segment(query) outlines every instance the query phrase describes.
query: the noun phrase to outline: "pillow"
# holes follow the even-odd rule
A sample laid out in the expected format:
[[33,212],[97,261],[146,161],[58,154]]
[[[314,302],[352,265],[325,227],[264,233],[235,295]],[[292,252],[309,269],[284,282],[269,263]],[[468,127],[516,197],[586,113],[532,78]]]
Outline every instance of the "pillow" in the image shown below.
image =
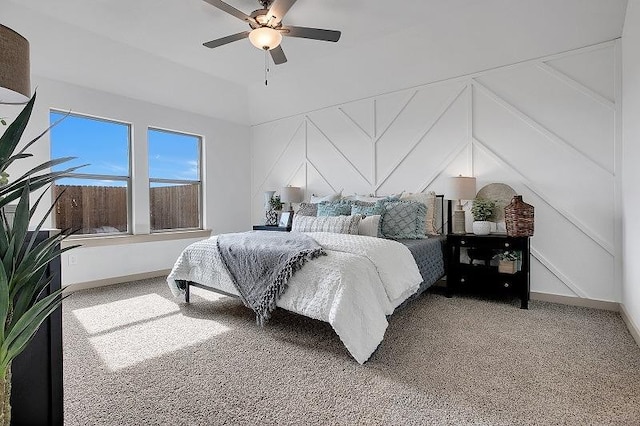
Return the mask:
[[361,235],[374,237],[378,237],[379,233],[379,229],[381,216],[379,215],[373,215],[362,218],[358,226],[358,234]]
[[417,239],[425,237],[426,206],[421,203],[413,201],[388,201],[383,203],[384,209],[381,220],[380,230],[383,237],[393,239]]
[[300,203],[298,210],[296,211],[296,215],[305,216],[317,216],[317,209],[318,205],[317,204],[307,203]]
[[400,193],[387,196],[375,196],[371,194],[369,195],[360,195],[356,194],[355,199],[358,201],[368,202],[387,201],[392,201],[399,200],[401,196],[402,192]]
[[317,216],[338,216],[343,215],[347,216],[351,215],[351,201],[346,201],[322,202],[317,205]]
[[358,215],[352,216],[329,216],[319,217],[301,216],[295,215],[292,226],[292,231],[303,232],[327,232],[358,235],[358,226],[363,216]]
[[317,196],[313,193],[310,198],[310,203],[317,204],[323,202],[330,202],[337,201],[341,199],[341,194],[342,190],[340,192],[321,197]]
[[381,215],[383,211],[383,207],[382,202],[370,203],[359,201],[355,201],[351,206],[351,215],[360,214],[366,216],[377,215]]
[[436,225],[437,221],[436,194],[432,191],[425,193],[403,193],[400,198],[402,200],[415,201],[420,202],[426,205],[427,209],[425,222],[426,234],[431,235],[437,235],[438,231]]

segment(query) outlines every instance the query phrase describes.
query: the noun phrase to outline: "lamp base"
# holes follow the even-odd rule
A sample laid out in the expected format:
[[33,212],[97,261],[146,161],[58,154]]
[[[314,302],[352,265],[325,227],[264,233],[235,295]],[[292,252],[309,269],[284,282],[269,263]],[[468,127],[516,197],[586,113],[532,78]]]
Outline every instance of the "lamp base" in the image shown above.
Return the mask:
[[461,210],[454,210],[453,215],[452,233],[457,234],[466,234],[465,215],[465,211]]

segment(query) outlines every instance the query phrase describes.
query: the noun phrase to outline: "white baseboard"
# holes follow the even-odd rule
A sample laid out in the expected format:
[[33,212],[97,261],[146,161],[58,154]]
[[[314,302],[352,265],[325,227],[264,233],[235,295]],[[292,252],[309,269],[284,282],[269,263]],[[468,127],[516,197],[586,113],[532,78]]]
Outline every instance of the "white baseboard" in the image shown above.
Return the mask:
[[640,346],[640,327],[635,323],[633,319],[629,314],[624,305],[621,302],[620,307],[620,314],[628,329],[630,333],[638,345]]
[[616,302],[596,300],[583,298],[558,295],[546,293],[531,292],[529,297],[533,300],[543,301],[547,302],[563,304],[567,305],[584,307],[598,309],[613,311],[617,312],[620,311],[620,304]]
[[64,287],[65,289],[64,293],[112,285],[133,281],[165,276],[169,274],[171,270],[167,269],[165,270],[155,271],[124,276],[115,277],[104,279],[84,282],[71,284]]

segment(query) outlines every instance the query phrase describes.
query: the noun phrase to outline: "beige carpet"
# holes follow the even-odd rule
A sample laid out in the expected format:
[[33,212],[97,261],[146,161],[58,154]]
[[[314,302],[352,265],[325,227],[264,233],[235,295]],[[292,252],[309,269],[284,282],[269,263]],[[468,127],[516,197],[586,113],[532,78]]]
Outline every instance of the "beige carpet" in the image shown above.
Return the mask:
[[329,325],[283,311],[277,312],[266,329],[256,327],[253,315],[240,301],[197,290],[189,307],[172,297],[162,278],[75,293],[64,303],[65,421],[66,425],[95,425],[338,424],[459,425],[640,424],[640,351],[616,313],[532,301],[529,311],[518,309],[518,301],[497,301],[427,294],[393,316],[382,345],[366,365],[356,364]]

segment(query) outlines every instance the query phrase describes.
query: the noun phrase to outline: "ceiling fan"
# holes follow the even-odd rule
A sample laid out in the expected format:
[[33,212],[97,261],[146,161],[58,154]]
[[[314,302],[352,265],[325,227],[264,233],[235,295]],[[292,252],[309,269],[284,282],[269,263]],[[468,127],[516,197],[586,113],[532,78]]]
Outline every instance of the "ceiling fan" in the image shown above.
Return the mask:
[[281,64],[288,61],[280,44],[283,36],[305,38],[326,41],[337,42],[341,35],[340,31],[294,26],[283,25],[282,20],[288,11],[297,0],[258,0],[262,7],[248,15],[220,0],[203,0],[213,6],[248,23],[251,29],[204,43],[202,44],[209,48],[215,48],[248,37],[254,46],[265,51],[269,51],[275,64]]

